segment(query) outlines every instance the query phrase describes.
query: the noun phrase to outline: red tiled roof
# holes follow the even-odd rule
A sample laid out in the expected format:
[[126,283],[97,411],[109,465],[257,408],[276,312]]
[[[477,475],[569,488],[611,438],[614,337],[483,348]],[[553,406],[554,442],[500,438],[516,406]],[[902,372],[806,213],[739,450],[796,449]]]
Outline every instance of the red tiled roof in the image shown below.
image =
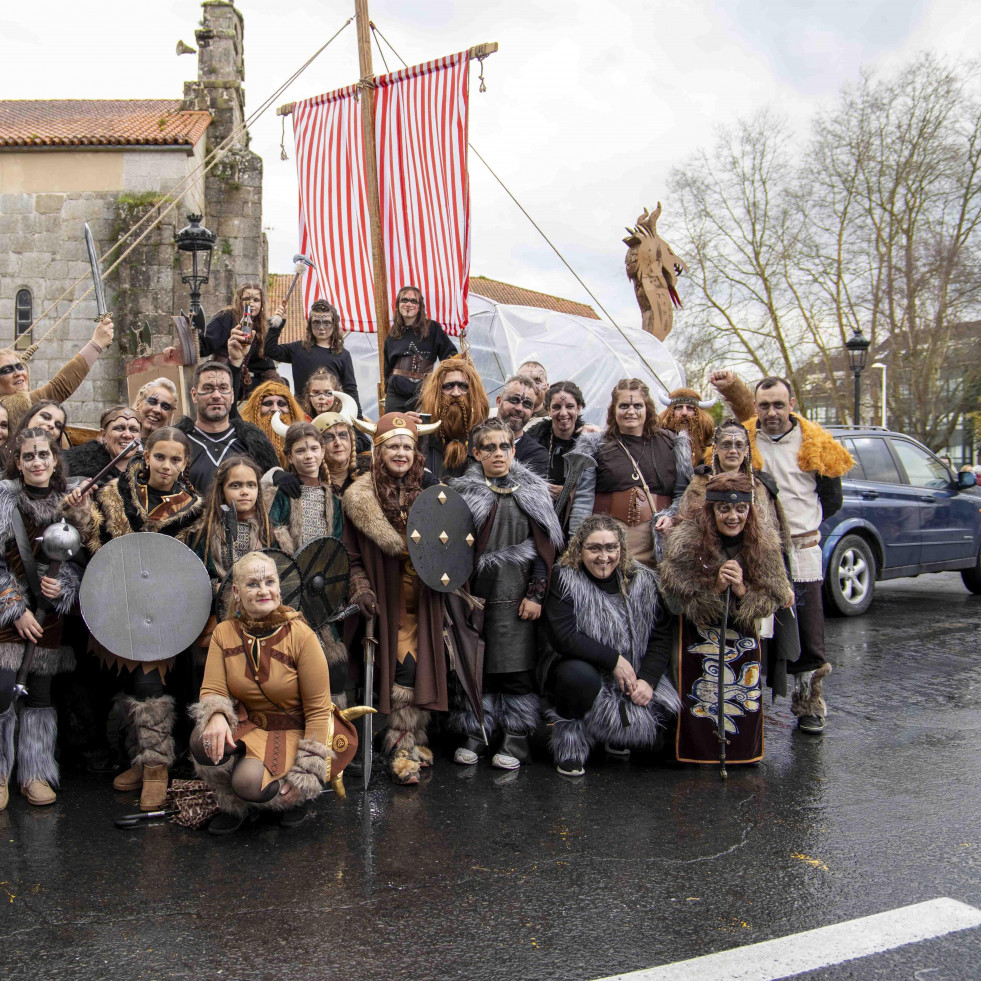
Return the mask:
[[[290,299],[287,311],[286,324],[279,339],[281,344],[303,340],[306,330],[306,319],[303,307],[303,285],[301,281],[297,286]],[[268,313],[270,314],[284,301],[294,274],[270,274],[268,288]]]
[[470,291],[499,303],[535,307],[599,320],[599,317],[590,305],[573,301],[494,280],[482,276],[470,277]]
[[135,145],[194,146],[203,135],[211,119],[210,113],[202,110],[181,111],[179,100],[0,100],[0,147],[63,146],[131,146]]

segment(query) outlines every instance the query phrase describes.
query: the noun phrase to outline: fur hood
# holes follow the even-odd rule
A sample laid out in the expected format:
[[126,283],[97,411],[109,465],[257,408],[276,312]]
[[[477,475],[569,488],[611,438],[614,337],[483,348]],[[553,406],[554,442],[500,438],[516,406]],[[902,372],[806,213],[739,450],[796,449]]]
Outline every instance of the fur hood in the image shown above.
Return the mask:
[[140,466],[130,467],[127,473],[110,481],[97,494],[91,508],[92,524],[88,534],[87,545],[92,553],[109,541],[127,533],[144,531],[163,533],[184,541],[188,538],[193,527],[200,517],[204,508],[204,501],[200,496],[187,490],[179,480],[175,487],[171,507],[164,517],[150,520],[140,500],[138,487]]
[[[791,417],[801,429],[802,441],[798,457],[798,465],[803,472],[812,472],[824,477],[839,478],[849,471],[854,465],[854,460],[845,448],[833,439],[831,435],[819,425],[803,418],[795,413],[791,413]],[[752,463],[755,469],[763,470],[763,461],[756,444],[758,421],[754,416],[743,423],[749,433],[752,447]]]
[[[523,465],[515,461],[511,467],[509,476],[517,487],[513,495],[522,511],[545,532],[557,550],[564,546],[564,536],[546,482]],[[472,513],[478,530],[483,528],[493,508],[497,495],[487,486],[481,465],[473,460],[462,476],[449,480],[449,486],[461,494]]]
[[342,498],[343,513],[351,522],[355,529],[370,539],[387,555],[395,557],[407,549],[405,538],[386,518],[375,493],[371,474],[367,473],[355,479]]
[[[681,606],[682,614],[702,626],[718,623],[724,611],[724,594],[715,592],[714,581],[725,557],[718,534],[713,534],[704,542],[701,527],[694,521],[683,521],[669,533],[664,557],[658,568],[663,593]],[[755,549],[746,544],[737,559],[742,569],[747,591],[742,599],[731,598],[729,618],[746,631],[752,630],[757,620],[767,617],[783,604],[791,591],[779,539],[775,530],[760,519],[757,523],[758,537]]]

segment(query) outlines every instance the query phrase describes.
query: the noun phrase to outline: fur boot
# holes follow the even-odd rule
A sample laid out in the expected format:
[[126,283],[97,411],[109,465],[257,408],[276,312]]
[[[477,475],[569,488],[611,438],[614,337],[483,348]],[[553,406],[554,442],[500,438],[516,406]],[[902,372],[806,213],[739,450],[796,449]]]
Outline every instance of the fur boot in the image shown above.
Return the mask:
[[538,695],[531,693],[523,695],[499,694],[495,696],[497,721],[503,731],[522,736],[529,736],[534,733],[537,728],[541,714],[541,701]]
[[58,767],[55,758],[55,748],[57,740],[57,712],[52,706],[47,708],[24,708],[21,713],[17,747],[17,758],[18,780],[22,788],[36,781],[41,781],[51,787],[57,787],[59,774]]
[[560,716],[553,710],[548,710],[545,715],[550,728],[549,744],[555,764],[577,759],[580,763],[585,763],[593,744],[593,740],[588,731],[584,719],[566,719]]
[[[483,736],[478,718],[467,701],[464,709],[451,712],[449,722],[452,731],[483,741]],[[495,696],[486,693],[482,699],[484,730],[489,741],[493,736],[497,723],[495,714],[496,710]]]
[[201,764],[194,759],[194,769],[197,776],[214,793],[220,812],[241,816],[247,814],[250,804],[238,797],[231,789],[231,778],[237,757],[233,757],[218,766]]
[[393,684],[391,691],[391,711],[388,717],[388,725],[383,736],[382,750],[388,758],[389,771],[393,781],[404,785],[418,783],[420,764],[416,750],[416,740],[419,712],[411,703],[414,696],[414,689]]
[[132,721],[136,738],[137,752],[131,761],[134,766],[142,765],[146,768],[163,766],[169,769],[173,765],[175,752],[173,729],[175,718],[175,699],[171,696],[161,696],[140,701],[135,699],[127,699],[126,706],[128,714]]
[[12,703],[4,712],[0,713],[0,782],[6,783],[9,779],[13,768],[15,756],[14,741],[14,734],[16,726],[16,708]]
[[827,714],[827,706],[823,696],[823,681],[832,671],[831,663],[825,663],[813,672],[803,672],[795,676],[795,689],[792,695],[791,708],[793,715],[797,717],[812,716],[824,719]]

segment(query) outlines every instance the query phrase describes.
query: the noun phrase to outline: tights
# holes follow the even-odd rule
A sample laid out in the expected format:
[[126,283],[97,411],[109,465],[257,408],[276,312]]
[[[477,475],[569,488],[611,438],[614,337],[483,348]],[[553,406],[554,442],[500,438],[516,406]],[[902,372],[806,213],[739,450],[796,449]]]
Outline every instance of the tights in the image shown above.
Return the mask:
[[139,701],[144,701],[151,698],[164,696],[164,683],[159,669],[154,667],[142,665],[131,671],[128,685],[132,697]]
[[592,706],[601,688],[602,678],[599,671],[591,664],[585,661],[576,659],[567,659],[559,662],[551,671],[549,680],[557,713],[564,719],[582,719]]
[[483,684],[484,693],[518,696],[530,694],[535,691],[535,676],[533,670],[513,672],[489,673],[484,675]]
[[[262,783],[265,767],[260,760],[245,757],[245,743],[238,741],[234,750],[228,751],[226,746],[226,753],[218,765],[222,765],[237,758],[233,766],[231,781],[231,788],[237,797],[251,803],[265,803],[274,799],[281,789],[281,780],[273,780],[263,788]],[[202,766],[211,766],[215,765],[205,752],[201,734],[195,734],[191,740],[190,748],[195,761]]]
[[[28,694],[23,704],[25,708],[48,708],[52,706],[51,692],[52,676],[30,673],[26,683]],[[13,689],[16,679],[16,671],[12,669],[0,669],[0,713],[6,711],[12,703],[13,697]]]

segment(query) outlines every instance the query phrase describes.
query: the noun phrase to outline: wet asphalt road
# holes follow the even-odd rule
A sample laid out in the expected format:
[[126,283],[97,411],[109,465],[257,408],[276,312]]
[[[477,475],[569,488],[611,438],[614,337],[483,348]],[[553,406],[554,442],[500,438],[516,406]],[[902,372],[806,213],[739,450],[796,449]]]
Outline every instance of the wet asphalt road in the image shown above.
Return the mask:
[[[714,768],[680,767],[663,760],[591,761],[584,780],[559,778],[542,757],[517,773],[456,767],[444,757],[418,789],[395,788],[378,772],[366,800],[350,780],[347,800],[323,796],[309,820],[291,831],[264,825],[226,840],[164,824],[124,832],[113,828],[111,817],[135,808],[133,796],[113,794],[108,779],[69,773],[56,806],[32,810],[17,796],[0,816],[0,935],[4,978],[179,978],[538,979],[590,979],[665,964],[947,896],[981,908],[981,707],[980,597],[969,596],[955,573],[882,585],[869,615],[828,622],[828,647],[836,671],[826,688],[831,714],[826,735],[814,739],[795,732],[786,699],[768,712],[765,761],[758,767],[733,767],[724,785]],[[981,978],[981,930],[976,928],[800,976],[805,979],[913,979],[944,981]]]

